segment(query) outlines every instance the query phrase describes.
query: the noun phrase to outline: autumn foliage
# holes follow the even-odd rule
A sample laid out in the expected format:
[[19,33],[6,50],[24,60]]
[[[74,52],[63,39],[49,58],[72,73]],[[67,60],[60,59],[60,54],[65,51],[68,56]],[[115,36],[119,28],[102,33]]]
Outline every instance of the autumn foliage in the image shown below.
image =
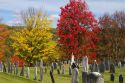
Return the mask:
[[99,37],[98,39],[97,34],[100,30],[98,26],[98,23],[91,11],[89,11],[88,7],[86,3],[86,2],[79,0],[70,0],[70,1],[65,7],[61,7],[61,12],[60,17],[58,21],[57,30],[58,30],[59,42],[58,42],[61,47],[65,51],[67,55],[70,55],[68,56],[69,58],[72,53],[74,54],[76,58],[79,58],[83,56],[88,55],[86,56],[96,57],[96,53],[93,51],[96,50],[96,44],[99,40]]
[[10,31],[8,30],[6,25],[1,24],[0,27],[0,60],[3,59],[4,55],[4,49],[7,49],[7,47],[5,43],[7,38],[9,37],[10,33]]

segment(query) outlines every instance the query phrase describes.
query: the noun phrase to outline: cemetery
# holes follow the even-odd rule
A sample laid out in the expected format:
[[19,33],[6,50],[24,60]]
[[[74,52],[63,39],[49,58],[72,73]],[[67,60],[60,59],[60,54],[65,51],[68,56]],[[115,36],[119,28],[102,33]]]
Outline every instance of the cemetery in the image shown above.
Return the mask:
[[[96,16],[91,9],[89,9],[90,4],[88,5],[91,1],[87,0],[65,0],[60,4],[64,3],[60,7],[58,15],[58,19],[51,18],[47,15],[45,10],[49,5],[43,7],[44,11],[38,8],[32,7],[27,8],[27,10],[21,10],[17,18],[20,19],[18,25],[10,25],[6,24],[0,16],[0,75],[0,83],[125,83],[125,24],[125,14],[124,10],[122,11],[118,10],[114,10],[114,12],[108,14],[105,12],[99,16]],[[47,1],[42,0],[42,2],[48,4],[52,3],[57,1],[50,2],[52,0],[45,0]],[[32,5],[36,2],[27,1]],[[53,8],[55,6],[52,4]],[[125,7],[120,7],[124,9]],[[2,10],[0,7],[0,11]]]

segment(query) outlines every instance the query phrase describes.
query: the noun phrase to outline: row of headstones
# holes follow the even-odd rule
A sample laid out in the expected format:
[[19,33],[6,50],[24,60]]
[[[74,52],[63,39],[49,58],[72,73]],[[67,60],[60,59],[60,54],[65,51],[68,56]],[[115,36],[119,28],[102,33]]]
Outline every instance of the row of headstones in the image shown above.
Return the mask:
[[[13,73],[16,75],[18,75],[19,73],[19,63],[17,62],[13,63],[15,64],[10,64],[10,68],[9,65],[7,68],[6,65],[4,63],[0,62],[0,72],[5,72],[14,74]],[[43,63],[41,60],[40,65],[40,81],[44,80],[43,79]],[[37,65],[35,65],[35,69],[34,80],[37,80],[37,75],[38,77],[37,72]],[[30,69],[31,68],[27,67],[26,76],[28,78],[30,78]],[[24,76],[24,63],[21,70],[20,75],[20,76]],[[7,69],[8,69],[8,70],[7,71]]]

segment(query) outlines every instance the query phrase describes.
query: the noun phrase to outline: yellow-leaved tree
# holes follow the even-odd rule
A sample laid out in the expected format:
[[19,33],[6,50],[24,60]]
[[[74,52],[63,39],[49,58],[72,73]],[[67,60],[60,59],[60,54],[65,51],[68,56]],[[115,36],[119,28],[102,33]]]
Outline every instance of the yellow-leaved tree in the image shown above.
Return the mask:
[[[53,46],[54,48],[56,44],[50,45],[50,42],[52,42],[52,36],[53,38],[51,31],[50,33],[51,27],[51,21],[46,18],[48,17],[39,10],[36,10],[32,8],[31,10],[31,8],[26,11],[21,12],[21,14],[24,24],[25,25],[23,29],[16,31],[14,31],[11,37],[11,39],[15,42],[12,45],[15,49],[17,53],[17,55],[18,55],[22,58],[27,62],[29,63],[33,63],[37,61],[44,60],[49,59],[47,58],[46,57],[46,56],[50,56],[54,58],[53,55],[54,57],[56,53],[55,49],[52,49]],[[53,53],[53,54],[51,53],[52,51]]]

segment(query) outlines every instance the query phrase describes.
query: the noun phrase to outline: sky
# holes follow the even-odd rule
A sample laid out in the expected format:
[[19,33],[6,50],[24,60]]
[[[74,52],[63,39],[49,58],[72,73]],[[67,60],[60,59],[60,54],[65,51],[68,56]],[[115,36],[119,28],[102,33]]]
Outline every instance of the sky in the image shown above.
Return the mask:
[[[42,9],[46,13],[49,18],[53,20],[53,22],[52,26],[55,27],[56,27],[57,21],[59,17],[60,11],[60,7],[64,6],[70,1],[68,0],[0,0],[0,18],[4,19],[3,20],[3,23],[7,23],[6,24],[11,26],[16,25],[20,22],[19,15],[20,11],[26,10],[31,7],[38,9]],[[97,19],[98,19],[98,18],[106,13],[112,14],[113,13],[116,11],[125,11],[125,0],[85,0],[88,5],[90,12],[91,10]]]

